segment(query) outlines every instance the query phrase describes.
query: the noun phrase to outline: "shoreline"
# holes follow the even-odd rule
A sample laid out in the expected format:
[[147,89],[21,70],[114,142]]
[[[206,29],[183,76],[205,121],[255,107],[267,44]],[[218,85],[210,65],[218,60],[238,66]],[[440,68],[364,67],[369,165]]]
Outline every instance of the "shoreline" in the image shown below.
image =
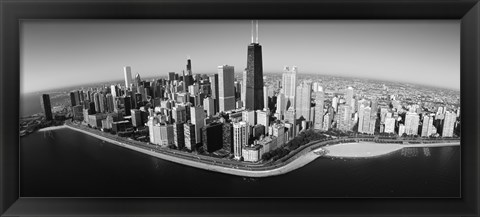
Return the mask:
[[[109,143],[125,148],[175,163],[211,171],[232,175],[255,178],[281,175],[302,167],[320,157],[347,158],[368,158],[386,155],[401,149],[411,147],[439,147],[460,145],[461,142],[422,144],[394,144],[367,142],[344,143],[320,147],[305,153],[302,151],[292,156],[290,162],[281,166],[263,170],[259,168],[253,168],[257,170],[244,169],[218,165],[189,159],[181,158],[181,157],[149,150],[145,148],[138,147],[118,141],[81,129],[65,124],[65,125],[49,127],[38,130],[39,132],[67,128],[96,138]],[[314,152],[321,149],[329,151],[324,155],[315,154]]]

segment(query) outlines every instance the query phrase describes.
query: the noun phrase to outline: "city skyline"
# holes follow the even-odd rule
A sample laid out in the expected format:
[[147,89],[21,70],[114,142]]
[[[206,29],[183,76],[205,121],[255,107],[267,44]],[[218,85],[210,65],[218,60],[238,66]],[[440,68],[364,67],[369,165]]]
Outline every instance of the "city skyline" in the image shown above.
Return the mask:
[[[217,67],[226,64],[236,67],[235,73],[242,73],[247,63],[244,48],[251,41],[250,20],[227,20],[223,21],[203,20],[191,20],[187,21],[169,20],[167,21],[80,21],[26,21],[22,24],[21,63],[21,92],[26,93],[55,88],[51,81],[59,85],[71,86],[122,78],[123,66],[131,66],[133,75],[139,73],[142,77],[167,76],[168,72],[175,72],[179,74],[184,67],[187,56],[191,56],[193,73],[211,74],[215,72]],[[459,22],[454,21],[283,21],[259,20],[258,42],[266,47],[263,51],[264,73],[281,73],[284,65],[296,65],[300,74],[322,74],[402,82],[455,89],[460,88]],[[217,29],[222,29],[222,37],[218,37]],[[389,73],[385,73],[385,68],[391,69]],[[321,47],[326,49],[315,49]]]

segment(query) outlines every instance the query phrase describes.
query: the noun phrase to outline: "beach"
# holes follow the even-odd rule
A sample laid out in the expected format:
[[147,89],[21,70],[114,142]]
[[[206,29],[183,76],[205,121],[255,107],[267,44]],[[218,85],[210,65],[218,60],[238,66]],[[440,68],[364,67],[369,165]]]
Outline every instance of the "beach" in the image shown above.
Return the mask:
[[53,130],[62,129],[66,127],[65,125],[62,125],[58,126],[54,126],[43,128],[38,130],[38,132],[48,131]]
[[364,158],[380,156],[394,152],[403,148],[414,147],[435,147],[454,146],[461,144],[459,142],[449,143],[443,143],[421,144],[393,144],[387,143],[361,142],[356,143],[347,143],[330,146],[322,147],[328,152],[325,156],[333,157],[350,158]]

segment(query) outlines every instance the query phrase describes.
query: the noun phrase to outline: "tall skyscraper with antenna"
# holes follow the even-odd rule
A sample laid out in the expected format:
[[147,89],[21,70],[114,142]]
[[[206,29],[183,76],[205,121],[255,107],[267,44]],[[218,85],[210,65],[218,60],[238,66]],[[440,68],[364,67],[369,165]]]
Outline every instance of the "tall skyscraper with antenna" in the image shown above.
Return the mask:
[[[251,44],[248,45],[247,60],[247,67],[244,73],[244,82],[245,88],[242,89],[242,93],[244,100],[245,109],[260,110],[264,109],[263,76],[262,51],[262,47],[258,42],[258,21],[256,21],[255,30],[252,20],[252,27]],[[254,34],[255,36],[255,42],[254,39]]]
[[192,75],[192,69],[191,60],[190,56],[187,56],[187,63],[186,68],[188,75]]

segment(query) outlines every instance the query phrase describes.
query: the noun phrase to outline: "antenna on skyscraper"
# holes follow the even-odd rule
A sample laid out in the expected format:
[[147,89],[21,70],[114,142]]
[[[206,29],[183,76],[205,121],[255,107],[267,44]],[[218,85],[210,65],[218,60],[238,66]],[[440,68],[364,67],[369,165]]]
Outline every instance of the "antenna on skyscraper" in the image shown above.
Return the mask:
[[253,40],[254,36],[254,33],[253,20],[251,22],[251,43],[254,43],[254,38]]
[[256,20],[256,42],[258,45],[258,20]]

